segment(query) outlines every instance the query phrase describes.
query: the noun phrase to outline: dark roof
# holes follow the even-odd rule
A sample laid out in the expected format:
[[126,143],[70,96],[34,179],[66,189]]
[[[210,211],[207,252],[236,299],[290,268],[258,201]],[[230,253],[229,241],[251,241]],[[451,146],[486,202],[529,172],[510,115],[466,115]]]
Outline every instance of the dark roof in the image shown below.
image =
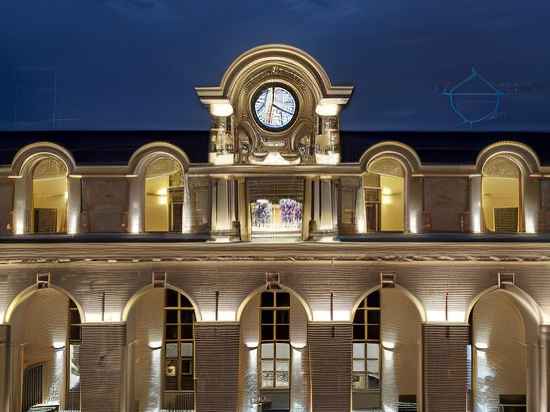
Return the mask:
[[[18,150],[26,145],[40,141],[49,141],[61,145],[72,153],[77,164],[126,164],[134,152],[141,146],[154,141],[165,141],[180,147],[194,163],[204,163],[208,161],[208,151],[209,131],[58,131],[26,132],[0,132],[0,164],[10,164]],[[404,143],[415,149],[424,164],[474,164],[477,156],[482,149],[493,143],[504,140],[514,140],[530,146],[537,154],[542,164],[550,164],[550,133],[514,132],[350,132],[342,131],[342,162],[358,162],[361,156],[370,146],[383,141],[392,140]]]

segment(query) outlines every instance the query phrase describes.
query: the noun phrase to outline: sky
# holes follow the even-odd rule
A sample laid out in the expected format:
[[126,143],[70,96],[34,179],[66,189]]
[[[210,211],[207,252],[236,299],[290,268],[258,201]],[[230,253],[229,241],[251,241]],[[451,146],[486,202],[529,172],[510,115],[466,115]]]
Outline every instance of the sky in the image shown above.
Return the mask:
[[255,46],[270,43],[286,43],[302,49],[314,56],[324,67],[334,84],[355,86],[351,102],[342,113],[341,129],[355,131],[550,131],[550,0],[264,0],[257,1],[167,0],[0,0],[0,130],[207,130],[210,126],[209,114],[196,97],[194,86],[217,85],[228,65],[241,53]]

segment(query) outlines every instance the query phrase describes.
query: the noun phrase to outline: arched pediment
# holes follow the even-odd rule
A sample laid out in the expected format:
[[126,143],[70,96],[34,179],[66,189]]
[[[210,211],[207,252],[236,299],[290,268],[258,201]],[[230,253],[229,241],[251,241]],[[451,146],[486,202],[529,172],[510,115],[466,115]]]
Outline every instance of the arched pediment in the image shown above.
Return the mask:
[[224,74],[219,85],[211,87],[196,87],[197,93],[204,104],[208,104],[215,100],[231,98],[239,84],[251,76],[259,69],[275,65],[291,68],[302,75],[316,90],[317,99],[327,98],[338,99],[340,104],[346,104],[353,90],[352,86],[333,86],[326,72],[316,59],[302,50],[291,46],[280,44],[270,44],[254,48],[243,53],[233,61]]
[[163,142],[152,142],[141,147],[135,151],[129,161],[128,168],[130,172],[137,175],[141,175],[144,171],[147,165],[152,161],[160,157],[165,156],[171,157],[179,162],[183,170],[187,171],[190,161],[185,152],[178,147],[169,143]]
[[399,161],[405,169],[408,175],[418,172],[421,166],[421,162],[419,157],[415,151],[409,146],[399,142],[393,141],[389,141],[385,142],[381,142],[372,146],[364,152],[360,159],[361,171],[367,171],[370,165],[384,157],[393,158]]
[[534,151],[528,146],[522,143],[513,141],[502,141],[490,145],[482,150],[479,154],[476,160],[476,168],[480,174],[487,163],[487,162],[497,156],[504,156],[508,157],[521,167],[522,171],[527,174],[539,173],[540,169],[540,161]]
[[38,142],[24,147],[16,153],[12,162],[11,169],[13,174],[19,176],[27,175],[38,161],[46,157],[53,157],[61,161],[66,167],[68,174],[73,173],[76,167],[76,163],[71,153],[63,147],[57,144],[49,142]]

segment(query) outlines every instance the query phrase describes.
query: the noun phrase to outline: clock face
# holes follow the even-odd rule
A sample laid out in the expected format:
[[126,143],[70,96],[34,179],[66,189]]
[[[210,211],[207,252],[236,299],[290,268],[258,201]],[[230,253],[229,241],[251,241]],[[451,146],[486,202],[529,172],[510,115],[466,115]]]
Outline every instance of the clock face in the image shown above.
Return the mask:
[[254,96],[252,103],[252,110],[257,121],[262,128],[272,131],[280,131],[290,127],[296,116],[298,107],[295,95],[287,89],[279,85],[269,85],[259,90]]

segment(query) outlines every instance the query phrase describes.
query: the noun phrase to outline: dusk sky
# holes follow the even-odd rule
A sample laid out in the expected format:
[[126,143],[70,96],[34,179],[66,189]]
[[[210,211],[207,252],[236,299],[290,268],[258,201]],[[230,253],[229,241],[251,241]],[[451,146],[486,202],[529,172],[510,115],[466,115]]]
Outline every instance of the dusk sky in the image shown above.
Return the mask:
[[[207,130],[210,125],[208,113],[200,104],[193,86],[218,84],[227,66],[241,53],[252,47],[268,43],[285,43],[304,49],[322,64],[335,84],[356,86],[351,102],[342,115],[342,129],[353,131],[415,130],[454,131],[473,130],[550,131],[550,2],[546,0],[349,0],[212,1],[156,0],[1,0],[0,8],[0,130]],[[449,97],[443,94],[470,75],[473,67],[497,90],[503,93],[493,117],[468,125],[451,107]],[[469,119],[479,119],[496,107],[497,97],[485,96],[482,102],[467,98],[460,102],[459,111]],[[477,92],[488,84],[469,84],[468,92]]]

